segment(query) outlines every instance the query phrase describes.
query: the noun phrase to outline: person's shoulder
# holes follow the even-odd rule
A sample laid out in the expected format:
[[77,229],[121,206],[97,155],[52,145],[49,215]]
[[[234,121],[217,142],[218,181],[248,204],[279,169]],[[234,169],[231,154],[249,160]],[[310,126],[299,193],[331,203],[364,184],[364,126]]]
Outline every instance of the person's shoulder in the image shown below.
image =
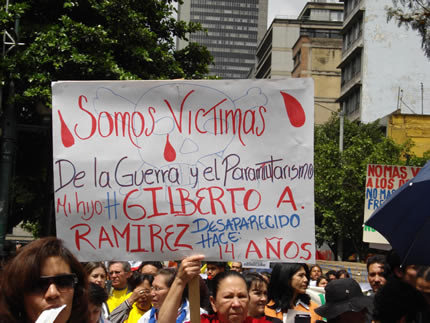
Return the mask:
[[268,302],[265,307],[265,314],[273,317],[274,315],[275,317],[277,312],[276,309],[274,309],[274,306],[275,304],[273,300],[272,300]]
[[322,320],[322,317],[315,312],[315,309],[319,307],[320,305],[312,301],[310,301],[309,308],[309,312],[313,321],[318,320]]
[[314,309],[319,307],[320,305],[315,302],[311,300],[309,306],[310,309]]

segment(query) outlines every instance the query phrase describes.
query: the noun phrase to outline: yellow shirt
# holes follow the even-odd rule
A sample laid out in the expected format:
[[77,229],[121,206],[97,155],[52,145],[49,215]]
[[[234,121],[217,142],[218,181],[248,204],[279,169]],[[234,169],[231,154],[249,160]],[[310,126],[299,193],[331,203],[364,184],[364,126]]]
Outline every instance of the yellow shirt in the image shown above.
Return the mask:
[[126,288],[122,290],[117,290],[112,288],[111,294],[108,299],[107,301],[108,309],[109,307],[109,312],[111,312],[124,301],[129,298],[132,293],[127,293],[128,289],[129,288]]
[[136,303],[134,303],[131,310],[130,311],[128,319],[123,322],[126,323],[137,323],[138,321],[143,315],[143,314],[147,312],[140,309],[136,306]]

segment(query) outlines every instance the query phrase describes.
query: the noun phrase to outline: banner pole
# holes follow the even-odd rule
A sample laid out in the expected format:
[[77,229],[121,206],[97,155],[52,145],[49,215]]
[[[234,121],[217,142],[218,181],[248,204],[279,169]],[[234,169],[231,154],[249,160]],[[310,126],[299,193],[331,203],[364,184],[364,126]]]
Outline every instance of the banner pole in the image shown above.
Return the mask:
[[196,275],[188,284],[188,298],[190,305],[190,318],[191,323],[200,323],[200,277]]

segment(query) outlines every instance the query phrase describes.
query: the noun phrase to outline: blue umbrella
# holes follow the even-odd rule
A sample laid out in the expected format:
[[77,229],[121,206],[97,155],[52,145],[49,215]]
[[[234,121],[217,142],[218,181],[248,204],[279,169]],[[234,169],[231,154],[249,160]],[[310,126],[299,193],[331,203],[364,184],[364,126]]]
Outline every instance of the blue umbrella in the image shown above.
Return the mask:
[[375,229],[385,237],[390,243],[392,247],[401,258],[404,265],[405,264],[430,265],[430,162],[428,162],[417,175],[394,192],[372,215],[365,224]]

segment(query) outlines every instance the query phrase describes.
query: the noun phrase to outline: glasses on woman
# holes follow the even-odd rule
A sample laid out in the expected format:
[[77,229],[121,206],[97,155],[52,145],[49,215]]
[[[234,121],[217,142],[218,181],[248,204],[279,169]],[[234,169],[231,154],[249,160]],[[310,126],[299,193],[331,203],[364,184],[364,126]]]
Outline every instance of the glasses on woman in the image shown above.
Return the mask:
[[154,287],[151,287],[151,291],[156,292],[156,293],[166,289],[167,288],[156,287],[152,286]]
[[72,273],[71,274],[67,274],[52,276],[41,276],[38,280],[36,284],[32,287],[33,292],[42,293],[46,293],[46,292],[51,284],[54,284],[59,291],[63,292],[68,290],[74,288],[78,281],[76,274]]

